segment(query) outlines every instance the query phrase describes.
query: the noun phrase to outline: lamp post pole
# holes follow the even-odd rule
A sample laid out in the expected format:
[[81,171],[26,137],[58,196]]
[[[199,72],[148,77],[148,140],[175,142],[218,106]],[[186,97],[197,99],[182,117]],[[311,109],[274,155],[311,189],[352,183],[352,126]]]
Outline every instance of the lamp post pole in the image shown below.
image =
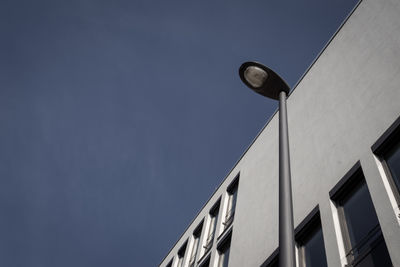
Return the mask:
[[286,92],[282,91],[279,94],[279,245],[280,249],[279,256],[280,267],[295,267],[295,254],[293,214],[292,193],[291,182],[290,161],[289,148],[288,127],[287,118],[286,99],[287,97]]
[[273,71],[267,67],[257,62],[247,62],[242,64],[239,70],[239,74],[243,82],[252,90],[266,97],[279,100],[279,267],[295,267],[295,246],[294,235],[293,210],[291,180],[289,146],[288,129],[286,99],[290,89],[283,79]]

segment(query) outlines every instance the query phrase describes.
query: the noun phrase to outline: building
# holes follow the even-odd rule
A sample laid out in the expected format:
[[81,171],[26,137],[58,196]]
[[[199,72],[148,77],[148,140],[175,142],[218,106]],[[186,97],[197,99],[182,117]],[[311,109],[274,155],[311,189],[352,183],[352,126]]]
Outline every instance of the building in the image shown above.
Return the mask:
[[[400,73],[400,2],[395,0],[362,0],[295,87],[288,99],[288,113],[295,231],[297,262],[299,266],[400,266]],[[204,266],[277,266],[278,244],[278,116],[275,114],[217,189],[160,264],[161,267]]]

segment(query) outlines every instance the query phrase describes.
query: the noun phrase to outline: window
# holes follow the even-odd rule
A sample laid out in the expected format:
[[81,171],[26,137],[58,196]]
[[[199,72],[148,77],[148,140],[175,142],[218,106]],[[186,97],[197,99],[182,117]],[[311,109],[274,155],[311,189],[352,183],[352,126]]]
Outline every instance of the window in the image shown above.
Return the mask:
[[189,267],[191,267],[195,265],[195,262],[197,253],[199,246],[200,238],[203,225],[203,223],[201,223],[196,229],[193,234],[193,243],[192,247],[191,252],[189,263]]
[[228,203],[225,218],[224,223],[223,223],[226,229],[228,227],[232,224],[234,218],[235,210],[236,205],[237,193],[239,178],[237,177],[228,188],[227,190],[228,196]]
[[296,230],[296,241],[298,246],[299,266],[304,267],[326,267],[327,265],[324,242],[321,224],[319,211],[317,206],[306,218],[299,226]]
[[165,266],[168,267],[172,267],[173,260],[172,260]]
[[218,247],[218,267],[228,267],[229,258],[230,250],[231,236],[231,232],[222,240],[221,240],[220,244]]
[[185,244],[179,249],[178,254],[178,261],[176,267],[181,267],[183,266],[183,262],[184,258],[187,245],[187,242],[185,242]]
[[390,172],[393,183],[397,190],[397,192],[400,192],[400,142],[397,143],[397,144],[392,147],[393,148],[389,150],[384,157],[387,165]]
[[261,266],[262,267],[279,267],[279,248],[277,248],[264,262]]
[[400,207],[400,116],[390,127],[379,139],[372,147],[373,152],[381,159],[383,167],[387,176],[391,189],[398,206]]
[[209,267],[210,263],[210,256],[208,256],[207,259],[206,259],[198,266],[201,267]]
[[382,234],[378,219],[359,163],[357,163],[343,179],[340,183],[340,188],[335,187],[330,193],[332,199],[337,205],[345,247],[347,261],[353,266],[376,266],[383,267],[392,265]]
[[209,216],[210,216],[208,233],[206,241],[205,246],[204,245],[205,250],[204,254],[206,254],[211,248],[213,244],[215,232],[217,224],[217,220],[219,211],[220,202],[219,200],[215,206],[211,209]]

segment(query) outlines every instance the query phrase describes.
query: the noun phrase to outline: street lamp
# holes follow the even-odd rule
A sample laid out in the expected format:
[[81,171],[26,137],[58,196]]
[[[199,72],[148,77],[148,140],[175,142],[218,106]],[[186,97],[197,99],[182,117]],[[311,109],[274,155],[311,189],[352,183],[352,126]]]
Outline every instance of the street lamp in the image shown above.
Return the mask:
[[266,97],[279,100],[279,251],[279,267],[295,267],[295,251],[294,236],[293,211],[291,181],[290,167],[289,146],[288,132],[287,115],[286,101],[290,88],[282,78],[269,68],[259,63],[253,62],[246,62],[241,65],[239,69],[239,74],[242,81],[252,90]]

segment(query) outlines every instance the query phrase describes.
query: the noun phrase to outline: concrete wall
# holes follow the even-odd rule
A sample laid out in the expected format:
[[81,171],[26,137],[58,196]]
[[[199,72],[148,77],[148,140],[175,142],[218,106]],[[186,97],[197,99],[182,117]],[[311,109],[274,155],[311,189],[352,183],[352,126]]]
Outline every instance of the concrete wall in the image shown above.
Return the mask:
[[[295,227],[299,224],[315,206],[319,205],[328,263],[329,266],[343,266],[343,253],[340,253],[340,244],[334,222],[334,208],[329,197],[329,192],[356,162],[360,161],[390,255],[394,266],[400,266],[400,224],[396,217],[395,203],[390,201],[390,194],[384,184],[384,174],[378,170],[379,165],[370,148],[382,134],[400,115],[400,2],[395,0],[363,0],[345,24],[297,86],[288,99],[288,112]],[[240,171],[240,179],[235,217],[233,227],[229,265],[233,267],[252,266],[260,266],[264,261],[278,246],[278,114],[275,114],[269,123],[208,202],[197,217],[161,264],[164,267],[177,252],[181,246],[191,235],[195,228],[207,215],[213,204],[221,197],[224,202],[227,187]],[[212,251],[211,266],[215,263],[217,253]]]

